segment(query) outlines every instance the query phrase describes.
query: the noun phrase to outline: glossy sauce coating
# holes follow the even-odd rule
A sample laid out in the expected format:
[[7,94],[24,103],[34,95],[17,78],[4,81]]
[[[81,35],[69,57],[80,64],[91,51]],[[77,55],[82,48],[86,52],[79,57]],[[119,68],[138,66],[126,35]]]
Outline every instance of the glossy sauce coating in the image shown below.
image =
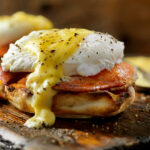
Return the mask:
[[34,36],[28,41],[26,41],[23,45],[25,50],[26,50],[33,54],[38,58],[37,61],[34,66],[34,72],[29,75],[26,84],[27,88],[33,93],[32,101],[32,105],[34,109],[35,115],[35,116],[26,121],[25,125],[29,127],[35,127],[40,128],[43,124],[47,126],[53,125],[55,122],[55,114],[50,110],[53,96],[55,95],[57,91],[51,88],[59,81],[62,76],[63,78],[63,65],[66,60],[78,49],[79,45],[84,39],[91,31],[83,29],[64,29],[60,30],[56,29],[51,29],[53,30],[48,30],[39,32],[39,36],[34,37]]

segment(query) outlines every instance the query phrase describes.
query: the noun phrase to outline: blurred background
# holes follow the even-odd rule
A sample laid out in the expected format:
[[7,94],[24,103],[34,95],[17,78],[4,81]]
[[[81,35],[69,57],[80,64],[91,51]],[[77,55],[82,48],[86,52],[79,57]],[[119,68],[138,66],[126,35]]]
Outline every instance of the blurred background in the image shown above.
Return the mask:
[[28,13],[37,14],[41,14],[47,17],[52,20],[56,28],[73,27],[79,27],[86,28],[98,31],[107,32],[111,34],[120,40],[124,41],[126,46],[125,53],[128,54],[146,55],[150,55],[150,0],[0,0],[0,15],[9,15],[15,12],[20,10],[24,11]]

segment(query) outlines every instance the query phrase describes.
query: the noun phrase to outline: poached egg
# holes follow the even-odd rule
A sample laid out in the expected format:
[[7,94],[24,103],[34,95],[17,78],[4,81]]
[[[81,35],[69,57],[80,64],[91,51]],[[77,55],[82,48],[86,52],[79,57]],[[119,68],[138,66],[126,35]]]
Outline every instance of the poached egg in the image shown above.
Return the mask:
[[2,59],[2,67],[4,71],[17,72],[32,72],[28,77],[26,84],[27,88],[32,92],[32,105],[34,109],[35,116],[26,121],[25,125],[29,127],[41,127],[43,123],[48,126],[53,125],[55,121],[55,114],[51,110],[51,105],[53,96],[58,92],[51,88],[57,83],[65,76],[77,75],[86,76],[90,76],[95,75],[104,69],[108,70],[114,67],[114,65],[120,63],[123,57],[124,44],[113,37],[111,35],[92,31],[83,29],[70,28],[72,29],[55,29],[38,31],[34,31],[27,36],[22,37],[21,39],[15,42],[15,44],[11,44],[9,49]]
[[49,29],[53,27],[51,21],[44,17],[40,15],[38,16],[27,14],[23,12],[17,12],[11,16],[1,16],[0,19],[0,46],[7,44],[11,42],[13,42],[20,38],[24,35],[26,35],[32,31],[35,30]]

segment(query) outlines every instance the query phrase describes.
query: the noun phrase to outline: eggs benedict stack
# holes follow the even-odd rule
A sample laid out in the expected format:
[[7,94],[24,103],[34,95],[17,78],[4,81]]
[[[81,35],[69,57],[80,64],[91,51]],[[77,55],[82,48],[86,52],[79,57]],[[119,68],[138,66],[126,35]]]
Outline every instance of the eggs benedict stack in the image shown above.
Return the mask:
[[51,21],[50,21],[46,18],[42,16],[36,16],[24,13],[25,12],[18,12],[10,16],[1,16],[0,19],[0,57],[2,57],[7,51],[10,43],[15,41],[25,35],[29,34],[31,31],[44,29],[48,29],[52,28],[53,25],[52,25]]
[[[56,29],[36,31],[31,32],[30,34],[21,38],[21,39],[10,45],[9,49],[2,59],[2,70],[0,70],[0,83],[3,88],[1,92],[5,93],[5,98],[9,100],[14,106],[21,110],[26,112],[35,113],[33,117],[26,121],[25,125],[29,127],[35,127],[39,128],[43,125],[50,126],[55,123],[55,116],[63,117],[78,118],[97,116],[110,116],[118,114],[127,108],[134,100],[134,90],[133,85],[135,81],[135,71],[130,65],[122,61],[123,56],[124,44],[108,34],[82,29],[71,28],[69,29]],[[9,84],[9,80],[15,76],[19,77],[15,81]],[[9,76],[9,79],[4,75],[6,72]],[[16,74],[22,74],[22,78],[18,75]]]

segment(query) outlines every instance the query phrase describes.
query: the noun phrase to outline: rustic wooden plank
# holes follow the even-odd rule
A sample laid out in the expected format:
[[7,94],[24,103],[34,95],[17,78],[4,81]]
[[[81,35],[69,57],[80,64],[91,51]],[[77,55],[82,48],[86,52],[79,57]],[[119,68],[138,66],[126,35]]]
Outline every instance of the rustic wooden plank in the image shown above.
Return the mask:
[[8,144],[12,149],[19,148],[21,149],[22,147],[26,150],[33,150],[38,149],[42,150],[47,149],[57,149],[61,150],[66,149],[84,149],[82,150],[91,149],[112,149],[116,147],[125,149],[129,147],[131,148],[137,146],[144,146],[140,143],[145,143],[149,144],[150,138],[150,95],[145,95],[137,94],[136,101],[131,107],[121,114],[113,117],[106,118],[80,119],[82,120],[72,119],[65,119],[57,118],[56,124],[52,128],[34,129],[29,129],[23,126],[23,123],[32,115],[23,113],[16,109],[12,106],[6,101],[0,101],[0,136],[1,134],[0,143],[0,147],[3,143],[3,147]]

